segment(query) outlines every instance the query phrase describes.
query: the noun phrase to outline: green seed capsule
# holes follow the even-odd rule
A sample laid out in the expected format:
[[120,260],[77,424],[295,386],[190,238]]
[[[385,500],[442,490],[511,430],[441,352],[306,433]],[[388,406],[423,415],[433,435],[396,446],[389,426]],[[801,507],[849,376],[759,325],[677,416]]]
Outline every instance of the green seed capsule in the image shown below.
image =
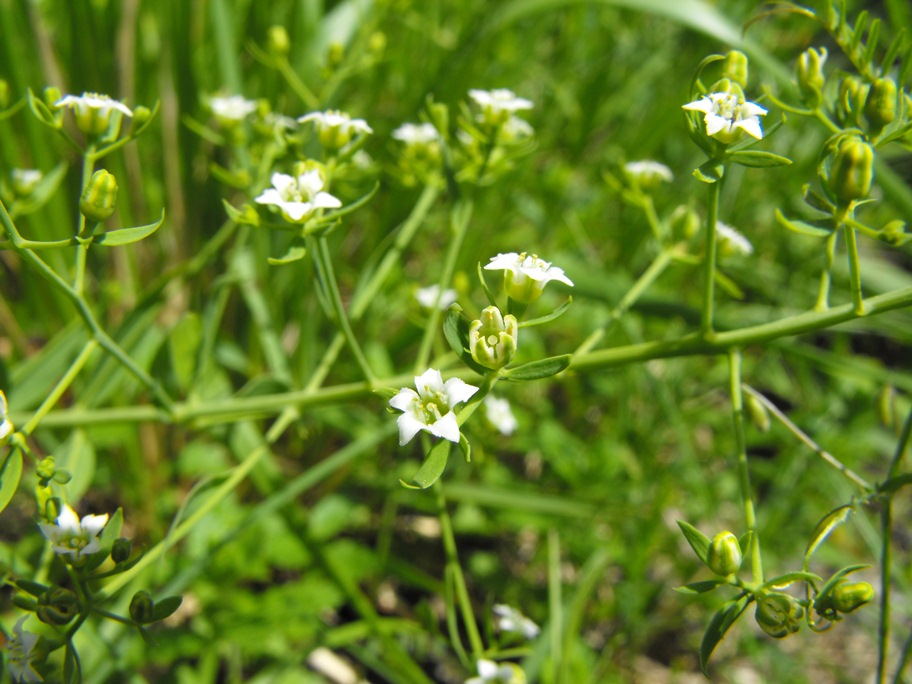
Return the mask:
[[841,613],[850,613],[872,601],[874,597],[874,590],[871,584],[862,581],[850,582],[847,581],[834,588],[832,594],[832,603],[834,608]]
[[98,169],[93,175],[83,191],[80,201],[80,211],[87,220],[100,223],[108,219],[114,213],[117,197],[118,188],[115,176],[104,169]]
[[743,88],[747,87],[749,69],[747,56],[743,52],[736,50],[732,50],[726,54],[722,68],[723,77],[729,79],[733,82],[738,84]]
[[866,198],[870,191],[874,175],[873,170],[874,152],[872,147],[858,138],[847,138],[838,147],[829,171],[828,188],[834,197],[844,202],[849,202]]
[[758,596],[755,618],[760,627],[770,636],[774,638],[783,638],[797,632],[800,627],[800,620],[803,616],[803,610],[794,598],[786,594],[776,592]]
[[154,609],[154,603],[148,591],[141,590],[134,594],[129,607],[129,614],[134,621],[140,624],[144,624],[151,621]]

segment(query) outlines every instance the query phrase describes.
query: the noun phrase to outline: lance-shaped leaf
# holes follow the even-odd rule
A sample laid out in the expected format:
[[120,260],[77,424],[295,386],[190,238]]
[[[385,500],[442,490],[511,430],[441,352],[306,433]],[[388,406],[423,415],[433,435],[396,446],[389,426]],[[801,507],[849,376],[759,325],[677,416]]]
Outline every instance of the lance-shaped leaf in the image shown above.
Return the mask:
[[431,486],[439,479],[443,472],[447,463],[450,450],[451,442],[444,440],[440,440],[431,448],[426,457],[424,462],[412,479],[414,484],[408,483],[400,479],[400,484],[411,489],[426,489]]
[[816,226],[803,221],[787,219],[778,208],[775,213],[778,222],[784,227],[794,232],[815,237],[828,237],[833,231],[831,227]]
[[684,594],[699,594],[706,593],[713,590],[722,585],[729,584],[726,579],[719,578],[717,579],[694,582],[678,587],[674,587],[675,591]]
[[703,673],[709,678],[707,669],[710,657],[715,648],[727,632],[748,606],[751,601],[750,596],[743,595],[737,599],[727,602],[713,617],[703,637],[700,649],[700,666]]
[[762,168],[789,165],[793,163],[790,159],[767,151],[753,150],[743,150],[730,153],[729,157],[732,161],[741,165],[749,167]]
[[704,563],[706,563],[710,541],[708,537],[687,522],[679,520],[677,523],[685,537],[699,559]]
[[12,448],[0,468],[0,513],[4,510],[11,500],[17,489],[22,475],[23,467],[23,457],[20,448]]
[[796,582],[807,582],[816,587],[818,583],[822,583],[823,579],[817,575],[809,572],[793,571],[770,579],[765,582],[763,587],[779,590],[787,588]]
[[182,602],[182,596],[169,596],[155,602],[150,621],[159,621],[168,617],[178,609]]
[[805,567],[806,569],[811,556],[816,550],[826,539],[833,530],[847,520],[854,511],[853,505],[844,505],[835,509],[822,518],[815,528],[813,532],[805,553]]
[[303,259],[306,255],[306,247],[300,244],[292,244],[286,253],[281,257],[268,257],[267,262],[271,265],[286,265]]
[[540,325],[555,320],[568,310],[572,302],[572,297],[569,297],[566,301],[550,313],[540,317],[520,322],[518,327],[523,328]]
[[151,235],[158,230],[164,221],[165,213],[163,208],[160,219],[156,222],[147,225],[108,231],[94,238],[93,244],[106,246],[108,247],[121,246],[137,242]]
[[559,373],[569,367],[572,357],[571,353],[530,362],[510,369],[503,372],[503,377],[509,380],[520,381],[530,381],[550,377]]

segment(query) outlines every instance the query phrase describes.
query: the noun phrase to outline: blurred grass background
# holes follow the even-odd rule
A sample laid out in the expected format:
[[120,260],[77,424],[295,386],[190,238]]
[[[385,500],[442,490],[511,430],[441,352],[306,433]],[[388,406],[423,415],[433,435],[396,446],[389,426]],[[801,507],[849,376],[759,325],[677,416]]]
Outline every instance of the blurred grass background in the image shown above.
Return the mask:
[[[162,271],[190,260],[227,220],[221,200],[244,201],[210,174],[210,162],[226,163],[226,151],[197,136],[184,122],[207,120],[206,97],[218,92],[268,100],[274,110],[296,118],[309,110],[272,70],[255,60],[249,46],[264,46],[269,27],[282,24],[291,36],[293,67],[326,107],[367,119],[375,131],[365,149],[376,162],[382,189],[368,206],[350,216],[332,238],[337,276],[347,292],[419,196],[392,177],[397,148],[388,133],[418,116],[428,96],[455,106],[470,88],[506,87],[535,102],[536,151],[496,185],[481,189],[460,263],[461,302],[470,312],[484,301],[474,277],[475,264],[499,252],[531,250],[563,267],[577,285],[569,314],[525,338],[529,355],[570,352],[609,313],[654,255],[646,221],[611,192],[602,175],[626,160],[657,159],[676,173],[655,199],[661,216],[683,203],[702,210],[703,193],[689,171],[703,160],[685,132],[681,111],[694,68],[705,55],[740,45],[753,57],[750,96],[790,94],[789,72],[802,49],[829,43],[808,20],[778,16],[739,31],[757,3],[648,0],[643,2],[331,0],[0,1],[0,72],[14,98],[53,84],[70,93],[101,91],[132,105],[162,103],[151,131],[104,163],[118,178],[122,194],[115,221],[124,226],[151,222],[165,206],[167,224],[152,238],[129,248],[90,252],[91,297],[112,335],[176,394],[182,392],[174,349],[215,311],[214,295],[225,295],[211,364],[197,390],[206,398],[303,386],[334,333],[315,298],[312,266],[269,267],[275,238],[253,234],[249,273],[231,272],[223,254],[197,272],[159,282]],[[548,592],[549,549],[559,553],[565,632],[557,655],[546,637],[535,644],[526,668],[536,682],[698,682],[698,641],[721,597],[683,597],[670,589],[706,575],[674,524],[683,518],[707,532],[742,529],[724,362],[716,358],[670,359],[504,389],[521,423],[511,439],[472,422],[473,463],[452,459],[444,476],[471,593],[483,618],[493,603],[510,603],[544,626],[554,619]],[[148,646],[106,625],[80,642],[87,682],[323,682],[303,661],[319,645],[340,651],[374,681],[412,681],[391,664],[363,606],[364,597],[435,682],[467,678],[449,649],[440,615],[444,558],[439,538],[424,524],[435,511],[432,495],[402,490],[396,478],[412,476],[419,453],[398,447],[382,403],[377,399],[361,405],[312,409],[273,447],[271,458],[148,576],[148,583],[185,595],[185,611]],[[872,481],[883,475],[895,438],[876,421],[874,400],[885,383],[912,392],[912,319],[898,312],[745,351],[745,380],[768,395],[824,447]],[[72,459],[79,491],[94,512],[122,507],[139,547],[161,541],[180,508],[261,442],[265,420],[226,425],[106,424],[38,431],[40,451]],[[814,306],[823,242],[787,233],[774,222],[774,208],[794,213],[825,134],[809,122],[792,116],[762,147],[796,160],[788,169],[737,170],[726,187],[720,217],[754,242],[754,255],[724,260],[722,270],[744,290],[743,301],[720,294],[720,328],[758,323]],[[37,407],[86,337],[69,304],[6,251],[0,261],[0,380],[15,412]],[[852,487],[777,426],[768,433],[747,432],[765,557],[771,573],[795,569],[819,517],[852,497]],[[745,618],[721,646],[714,665],[719,681],[862,682],[874,669],[875,611],[870,608],[823,635],[802,634],[774,643]],[[423,321],[411,292],[435,280],[447,236],[447,204],[441,200],[357,331],[375,367],[389,373],[410,370]],[[31,240],[69,237],[80,184],[78,158],[25,110],[0,124],[0,169],[71,167],[58,198],[18,225]],[[697,269],[675,265],[606,339],[607,346],[674,337],[695,327],[700,299]],[[147,399],[123,371],[100,356],[66,399],[80,408],[132,405]],[[863,511],[820,552],[818,574],[848,562],[876,564],[877,530],[875,512]],[[41,541],[32,532],[32,503],[25,486],[2,523],[6,561],[23,574],[38,561]],[[909,253],[863,240],[863,283],[871,294],[912,285]],[[909,214],[909,157],[889,161],[899,184],[863,212],[873,226]],[[907,2],[853,3],[885,17],[885,34],[912,28]],[[276,368],[262,344],[265,319],[283,342],[288,372]],[[358,380],[357,368],[343,355],[326,384]],[[850,301],[843,254],[836,267],[835,304]],[[909,585],[908,538],[900,536],[901,586]],[[896,618],[908,625],[908,594],[897,594]],[[61,273],[69,267],[69,253],[46,253]],[[351,202],[370,185],[355,183],[342,198]],[[895,518],[901,521],[909,503],[900,497]]]

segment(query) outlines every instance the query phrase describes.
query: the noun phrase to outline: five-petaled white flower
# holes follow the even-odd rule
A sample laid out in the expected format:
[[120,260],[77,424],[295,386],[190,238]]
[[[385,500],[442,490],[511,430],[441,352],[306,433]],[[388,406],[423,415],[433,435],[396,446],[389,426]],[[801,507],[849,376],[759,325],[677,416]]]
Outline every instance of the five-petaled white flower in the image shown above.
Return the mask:
[[523,110],[532,109],[534,105],[530,100],[516,96],[510,89],[496,89],[488,91],[475,89],[471,89],[468,94],[483,110],[490,110],[496,113],[503,112],[512,112]]
[[75,110],[75,114],[77,125],[84,133],[92,135],[100,135],[107,130],[111,115],[115,111],[125,116],[133,117],[133,113],[126,105],[103,94],[85,92],[80,96],[69,94],[57,101],[55,107],[67,107]]
[[392,132],[392,137],[408,145],[426,145],[439,140],[440,136],[436,128],[431,123],[422,123],[418,124],[410,123],[404,123]]
[[216,96],[208,98],[208,103],[211,110],[215,117],[224,123],[238,123],[242,121],[257,109],[257,105],[255,101],[249,100],[239,95],[233,95],[229,96]]
[[445,311],[449,306],[457,300],[457,294],[456,290],[450,289],[446,289],[441,292],[439,285],[434,284],[427,287],[418,289],[415,294],[416,299],[422,307],[429,309],[438,308]]
[[306,221],[319,208],[338,208],[342,206],[341,201],[323,190],[324,182],[319,172],[315,169],[303,173],[296,177],[277,172],[273,174],[271,180],[273,187],[267,189],[254,200],[258,203],[277,206],[288,221],[298,223]]
[[767,114],[767,110],[754,103],[746,101],[739,94],[731,92],[715,92],[704,95],[701,99],[681,106],[686,110],[703,112],[706,134],[719,140],[724,143],[732,143],[740,137],[742,131],[757,139],[762,139],[763,134],[759,118]]
[[101,547],[98,536],[108,521],[108,514],[100,515],[87,515],[81,519],[69,505],[65,505],[55,524],[39,523],[39,527],[42,533],[52,544],[53,551],[60,555],[70,554],[74,560],[99,551]]
[[493,612],[497,617],[496,626],[499,631],[504,632],[520,634],[530,640],[535,638],[540,633],[540,629],[538,625],[530,619],[524,616],[519,610],[503,604],[498,604],[493,606]]
[[517,669],[510,663],[500,665],[493,661],[485,659],[480,659],[477,663],[478,676],[466,680],[465,684],[513,684]]
[[400,436],[400,445],[405,445],[421,430],[453,442],[460,442],[460,431],[456,415],[453,410],[456,405],[469,399],[478,391],[478,387],[472,386],[457,378],[451,378],[444,383],[440,371],[434,369],[430,369],[421,375],[414,378],[417,391],[404,387],[389,401],[390,407],[404,412],[397,420]]
[[43,678],[34,668],[33,662],[37,656],[35,649],[40,637],[36,634],[23,630],[22,626],[28,617],[23,615],[17,622],[13,629],[13,635],[7,644],[9,671],[13,682],[32,684],[43,682]]
[[[510,402],[504,398],[498,398],[491,395],[487,395],[484,400],[484,404],[486,412],[486,417],[489,423],[503,435],[511,435],[518,428],[518,422],[511,410]],[[498,608],[495,605],[495,614]]]
[[355,134],[369,134],[374,132],[364,119],[352,119],[348,113],[337,110],[329,110],[324,112],[313,112],[298,118],[298,122],[303,123],[313,121],[316,126],[320,142],[324,147],[332,149],[339,149],[347,144]]
[[660,182],[671,182],[673,179],[672,171],[665,165],[655,161],[649,160],[641,160],[625,163],[624,170],[633,181],[643,188],[648,188],[655,187]]
[[15,428],[9,417],[8,410],[8,404],[5,395],[1,389],[0,392],[0,442],[14,432]]
[[504,270],[504,286],[507,293],[512,299],[518,302],[528,304],[538,300],[546,284],[553,279],[572,287],[573,283],[564,274],[562,269],[551,265],[534,254],[530,255],[524,252],[518,253],[497,254],[484,268],[488,270]]
[[748,255],[753,252],[753,246],[747,238],[735,229],[720,221],[716,222],[716,232],[721,244],[722,249],[730,253],[738,253]]

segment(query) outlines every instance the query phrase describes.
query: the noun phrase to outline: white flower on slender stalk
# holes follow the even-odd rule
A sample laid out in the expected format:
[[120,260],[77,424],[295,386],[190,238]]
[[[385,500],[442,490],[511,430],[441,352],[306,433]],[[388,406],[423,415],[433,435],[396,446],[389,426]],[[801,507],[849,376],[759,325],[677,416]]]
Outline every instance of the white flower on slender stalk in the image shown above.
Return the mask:
[[707,135],[715,138],[724,143],[730,143],[740,138],[743,132],[759,140],[763,135],[759,117],[767,115],[767,110],[754,103],[744,100],[742,96],[734,92],[716,92],[705,95],[699,100],[683,105],[684,110],[704,112],[704,123]]
[[0,390],[0,444],[8,436],[15,431],[15,427],[9,417],[8,410],[8,404],[4,393]]
[[466,680],[465,684],[515,684],[520,681],[524,682],[526,678],[518,679],[516,677],[518,669],[513,663],[499,664],[493,661],[485,659],[479,659],[476,665],[478,676]]
[[215,96],[208,98],[208,105],[213,114],[220,123],[227,126],[239,124],[248,116],[257,110],[257,102],[249,100],[239,95],[233,95],[229,96]]
[[[508,436],[514,433],[518,426],[518,422],[511,410],[510,402],[504,398],[498,398],[488,394],[483,401],[486,413],[486,417],[489,423],[502,434]],[[495,606],[495,613],[497,613],[497,606]]]
[[277,172],[273,174],[271,180],[273,187],[266,190],[254,200],[260,204],[277,206],[285,219],[293,223],[303,223],[319,208],[338,208],[342,206],[341,201],[323,190],[324,182],[318,170],[314,169],[300,174],[296,177]]
[[458,296],[456,290],[450,289],[446,289],[441,294],[439,285],[430,285],[430,286],[418,289],[414,296],[421,306],[427,309],[432,309],[436,307],[442,310],[446,310],[450,305],[456,301]]
[[720,221],[716,222],[716,232],[720,242],[720,247],[723,252],[730,254],[739,253],[747,256],[753,252],[753,246],[747,238],[735,229]]
[[519,610],[503,604],[493,605],[493,612],[497,617],[496,626],[499,631],[503,632],[519,634],[529,640],[534,639],[540,633],[540,629],[538,625],[530,619],[524,616]]
[[392,132],[392,137],[408,145],[426,145],[438,141],[440,137],[439,133],[435,127],[429,123],[422,123],[418,124],[410,123],[404,123]]
[[316,126],[320,142],[326,149],[338,149],[349,143],[355,134],[369,134],[374,132],[364,119],[352,119],[348,113],[337,110],[329,110],[325,112],[313,112],[299,118],[297,122],[304,123],[312,121]]
[[16,168],[11,171],[11,180],[14,193],[19,197],[29,197],[43,177],[43,173],[39,170],[33,169],[20,169]]
[[626,163],[624,166],[624,171],[633,182],[638,186],[644,189],[654,188],[661,182],[669,182],[673,181],[673,175],[671,170],[665,165],[655,161],[649,160],[640,160]]
[[75,110],[75,114],[77,125],[86,135],[101,135],[107,130],[112,113],[116,111],[125,116],[132,117],[133,113],[127,106],[120,102],[112,99],[107,95],[89,92],[85,92],[80,96],[66,95],[55,103],[55,107],[67,107]]
[[35,650],[40,638],[37,634],[22,630],[22,625],[29,616],[22,616],[13,628],[13,635],[7,644],[9,671],[13,682],[32,684],[43,682],[43,678],[34,668],[34,661],[42,655]]
[[108,514],[100,515],[87,515],[81,519],[69,505],[65,505],[55,524],[39,523],[39,527],[42,533],[52,544],[53,551],[59,555],[70,554],[73,560],[77,560],[82,556],[87,556],[100,550],[101,546],[98,536],[108,521]]
[[504,270],[504,287],[509,297],[518,302],[528,304],[537,300],[548,282],[555,280],[572,287],[574,283],[565,276],[562,269],[551,265],[534,254],[530,255],[524,252],[518,253],[497,254],[484,268],[488,270]]
[[444,383],[440,371],[431,369],[414,379],[417,391],[404,387],[389,401],[390,407],[404,412],[397,420],[400,436],[399,445],[406,445],[420,430],[453,442],[460,442],[460,431],[454,408],[457,404],[467,401],[478,391],[478,387],[472,386],[457,378],[451,378]]

